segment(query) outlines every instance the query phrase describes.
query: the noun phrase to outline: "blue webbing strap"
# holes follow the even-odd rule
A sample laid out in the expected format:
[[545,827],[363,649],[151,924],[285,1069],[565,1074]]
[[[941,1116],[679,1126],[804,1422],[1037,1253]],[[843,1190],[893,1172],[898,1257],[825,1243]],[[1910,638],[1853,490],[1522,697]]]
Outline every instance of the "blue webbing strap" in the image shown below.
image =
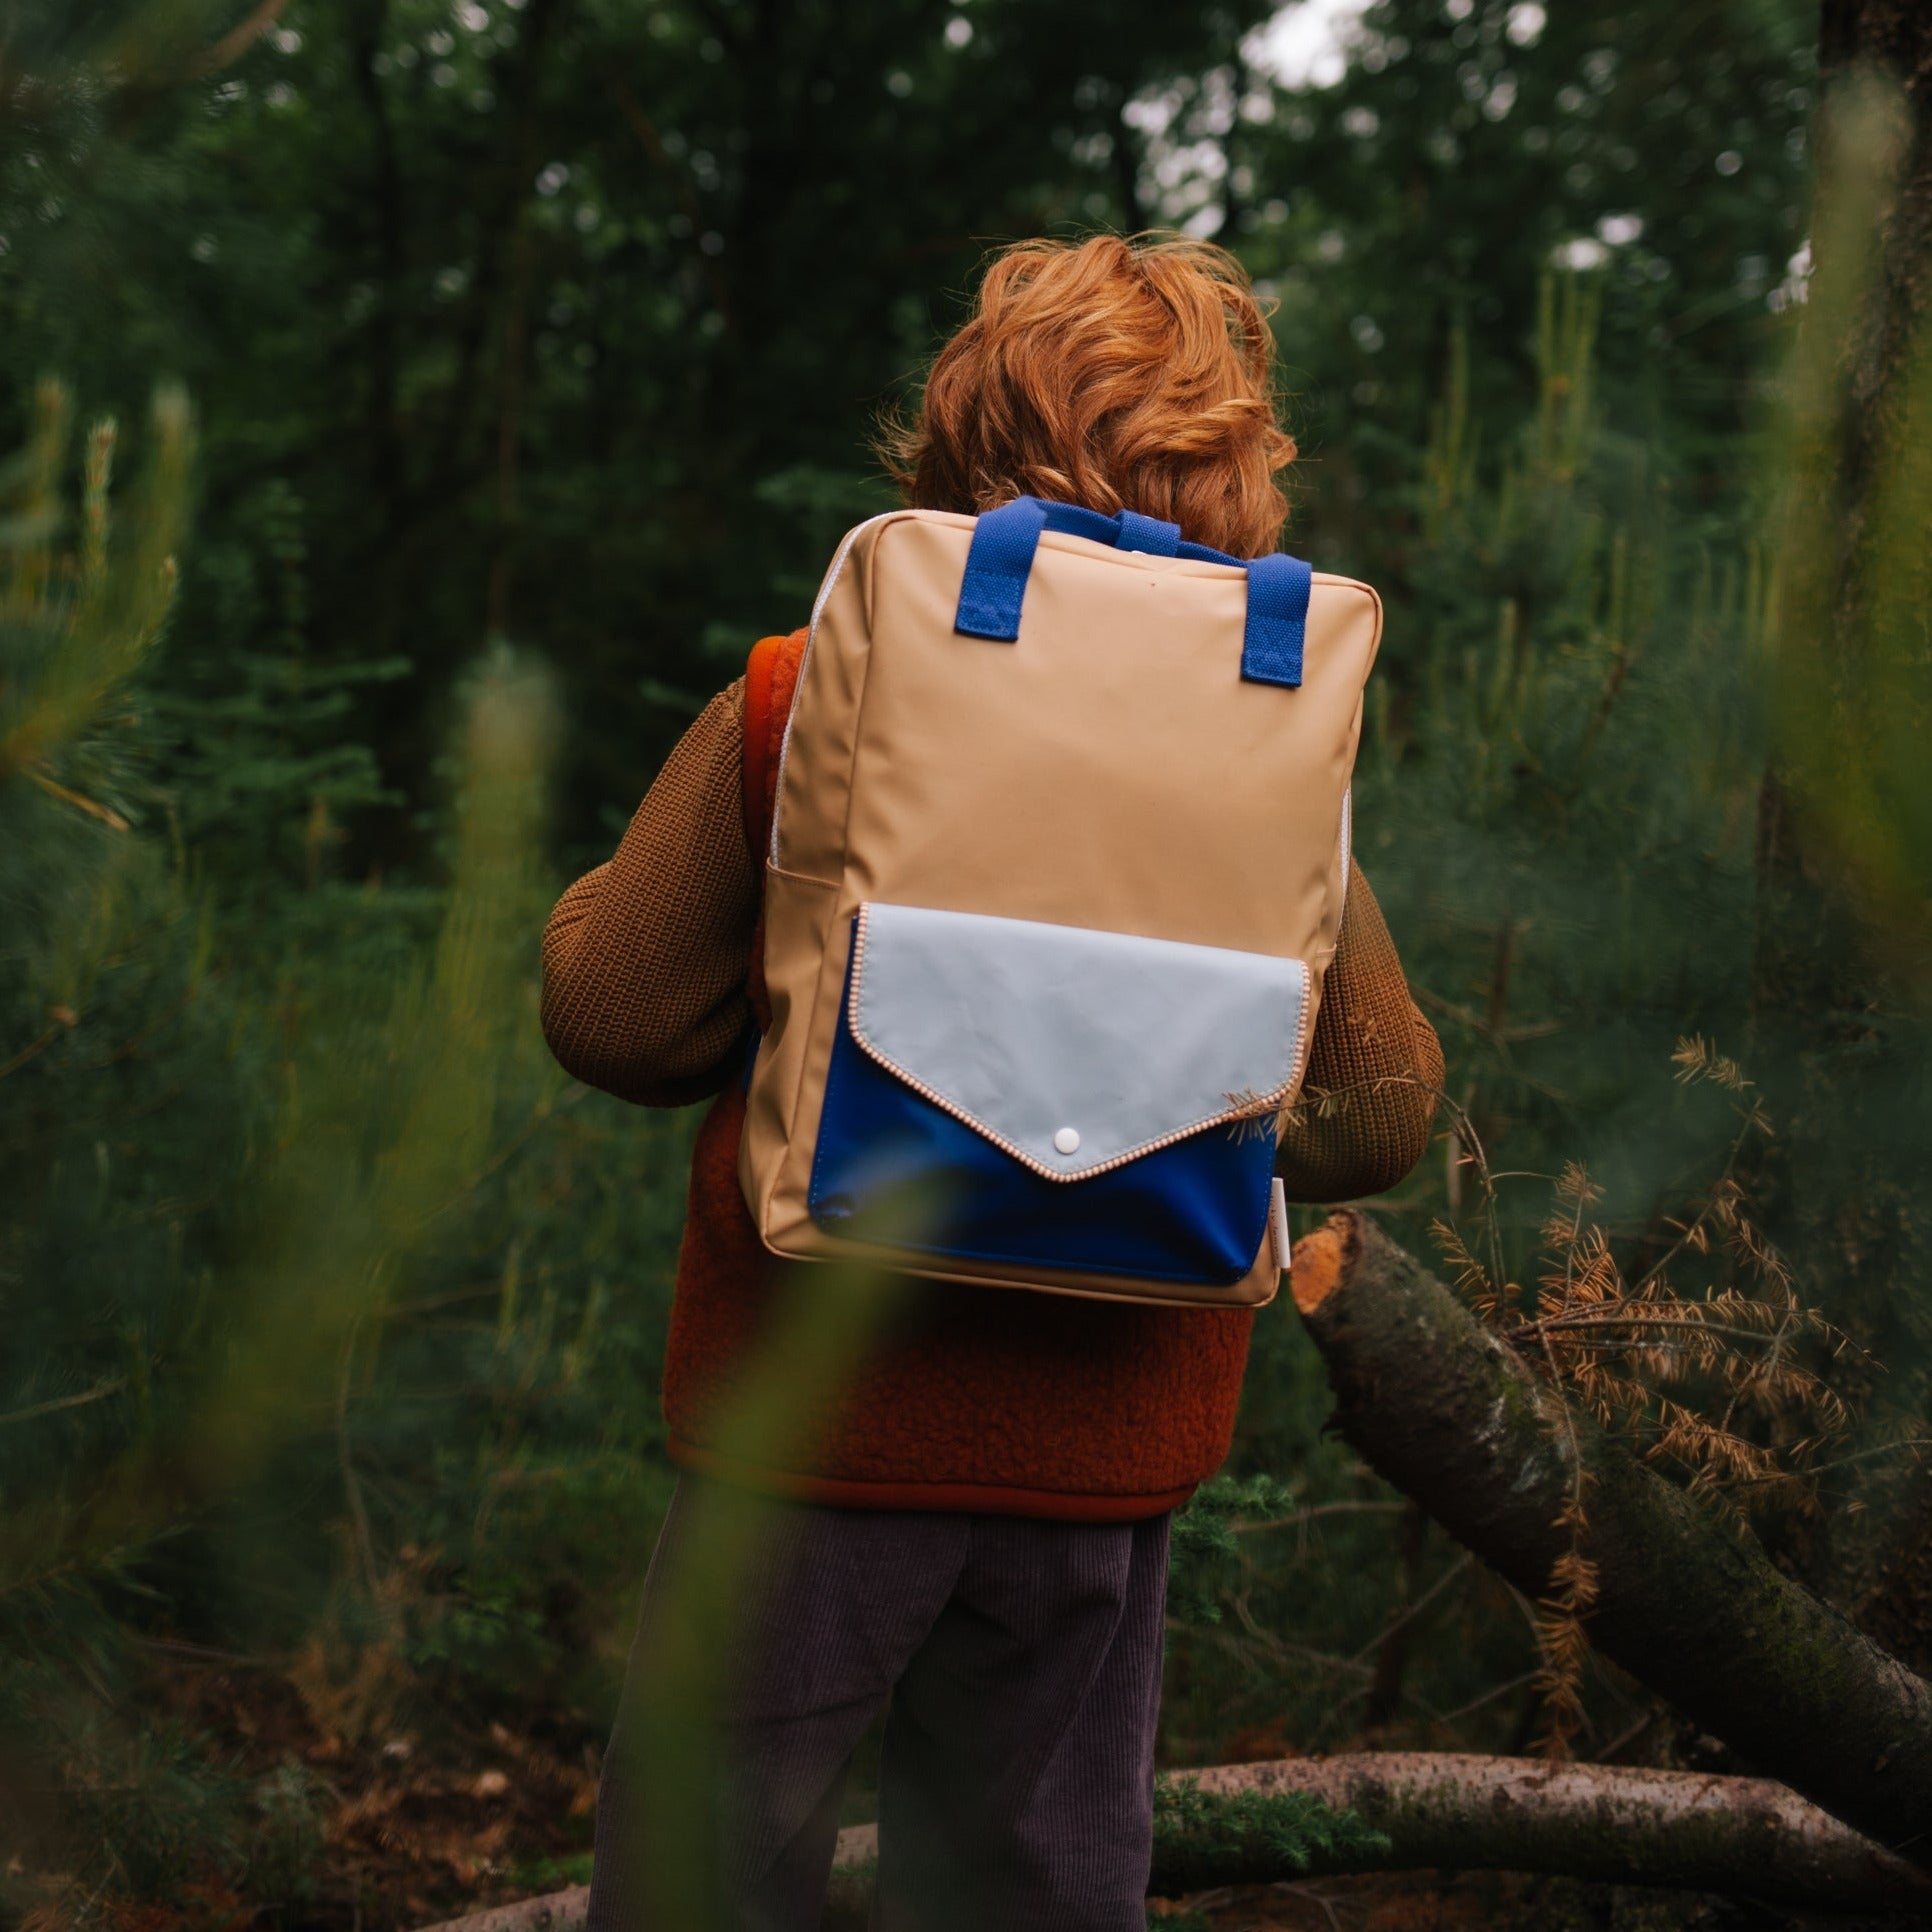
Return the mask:
[[1026,586],[1041,533],[1050,530],[1138,552],[1244,567],[1248,578],[1242,665],[1243,678],[1293,688],[1300,685],[1312,570],[1303,560],[1277,554],[1246,563],[1202,545],[1181,541],[1177,526],[1124,509],[1117,516],[1024,496],[977,517],[954,621],[957,633],[995,641],[1016,642]]
[[[1114,517],[1080,507],[1023,496],[978,517],[961,590],[954,629],[963,634],[1006,642],[1016,641],[1025,588],[1041,532],[1048,530],[1104,544],[1166,555],[1175,554],[1179,527],[1124,512]],[[1122,523],[1131,517],[1131,537]]]
[[1047,514],[1046,529],[1061,534],[1071,535],[1113,546],[1119,542],[1120,518],[1077,506],[1044,500],[1043,505]]
[[1301,559],[1278,553],[1252,560],[1247,567],[1248,593],[1241,674],[1248,680],[1298,688],[1302,681],[1306,621],[1312,587],[1312,567]]
[[1039,539],[1047,524],[1047,505],[1025,495],[976,518],[954,624],[957,633],[997,641],[1017,641],[1024,592]]
[[1176,556],[1180,545],[1179,526],[1124,509],[1118,513],[1118,547],[1130,551],[1169,557]]

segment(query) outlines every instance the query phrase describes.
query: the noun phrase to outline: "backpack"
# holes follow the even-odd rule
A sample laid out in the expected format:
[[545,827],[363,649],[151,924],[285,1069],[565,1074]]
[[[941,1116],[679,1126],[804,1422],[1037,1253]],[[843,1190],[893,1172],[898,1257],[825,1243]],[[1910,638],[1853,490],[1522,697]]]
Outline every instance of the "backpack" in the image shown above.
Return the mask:
[[1174,524],[1021,498],[976,517],[917,509],[875,516],[844,537],[819,591],[779,758],[764,894],[764,970],[771,1016],[749,1071],[739,1179],[762,1242],[778,1257],[865,1262],[954,1281],[1168,1305],[1257,1306],[1272,1298],[1289,1258],[1285,1202],[1273,1173],[1279,1113],[1296,1097],[1345,906],[1351,773],[1382,610],[1373,590],[1280,554],[1246,563],[1181,540]]

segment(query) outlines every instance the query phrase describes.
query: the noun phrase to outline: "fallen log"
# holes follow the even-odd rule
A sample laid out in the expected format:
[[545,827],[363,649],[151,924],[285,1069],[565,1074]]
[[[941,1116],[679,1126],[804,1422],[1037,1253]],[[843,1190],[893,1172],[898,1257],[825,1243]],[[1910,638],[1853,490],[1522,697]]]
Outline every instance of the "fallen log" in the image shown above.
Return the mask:
[[[1594,1881],[1762,1897],[1827,1909],[1932,1910],[1932,1874],[1881,1847],[1772,1780],[1462,1754],[1391,1752],[1222,1767],[1196,1774],[1200,1790],[1217,1794],[1303,1792],[1356,1815],[1389,1838],[1390,1851],[1376,1864],[1353,1857],[1346,1869],[1486,1869],[1553,1874]],[[1186,1859],[1176,1846],[1157,1862],[1153,1892],[1166,1896],[1232,1882],[1268,1882],[1296,1875],[1278,1869],[1230,1870],[1225,1858]]]
[[[1176,1775],[1215,1797],[1301,1793],[1354,1813],[1388,1839],[1387,1847],[1291,1860],[1259,1843],[1166,1832],[1158,1838],[1150,1894],[1169,1897],[1228,1884],[1429,1868],[1511,1870],[1778,1900],[1788,1905],[1875,1912],[1932,1912],[1932,1877],[1780,1786],[1767,1780],[1442,1753],[1365,1753],[1214,1768]],[[831,1931],[865,1925],[877,1852],[877,1827],[865,1824],[842,1832],[823,1924]],[[582,1932],[588,1889],[576,1888],[446,1922],[431,1932]]]
[[1344,1211],[1296,1244],[1292,1296],[1324,1361],[1337,1404],[1333,1426],[1369,1464],[1526,1595],[1542,1598],[1571,1539],[1557,1521],[1575,1483],[1578,1456],[1587,1480],[1583,1552],[1598,1568],[1598,1597],[1584,1627],[1596,1648],[1750,1762],[1886,1848],[1932,1868],[1932,1687],[1775,1567],[1753,1537],[1713,1516],[1572,1409],[1566,1418],[1546,1385],[1415,1260],[1359,1213]]

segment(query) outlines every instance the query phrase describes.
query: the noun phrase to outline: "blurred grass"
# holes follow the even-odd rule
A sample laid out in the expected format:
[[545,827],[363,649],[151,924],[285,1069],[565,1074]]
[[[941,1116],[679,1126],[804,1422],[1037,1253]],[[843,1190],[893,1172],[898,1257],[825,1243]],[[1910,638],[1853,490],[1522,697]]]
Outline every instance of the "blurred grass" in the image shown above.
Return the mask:
[[1886,299],[1880,250],[1912,134],[1906,103],[1896,89],[1868,74],[1845,83],[1829,104],[1815,271],[1774,434],[1779,449],[1781,602],[1770,669],[1780,764],[1824,859],[1836,866],[1859,905],[1866,938],[1885,949],[1889,964],[1925,990],[1932,943],[1926,883],[1932,876],[1932,778],[1924,752],[1932,716],[1932,660],[1927,653],[1927,612],[1932,606],[1932,440],[1932,327],[1920,327],[1882,395],[1874,385]]

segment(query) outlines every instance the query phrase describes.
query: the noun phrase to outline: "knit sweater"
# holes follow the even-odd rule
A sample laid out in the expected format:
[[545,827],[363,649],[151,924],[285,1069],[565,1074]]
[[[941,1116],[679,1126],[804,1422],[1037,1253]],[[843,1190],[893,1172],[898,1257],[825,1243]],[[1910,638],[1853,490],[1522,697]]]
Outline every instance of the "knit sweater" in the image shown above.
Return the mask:
[[[674,1461],[782,1494],[855,1507],[971,1510],[1074,1520],[1132,1520],[1176,1505],[1219,1466],[1229,1446],[1254,1315],[1251,1310],[1140,1306],[923,1281],[913,1285],[889,1334],[873,1343],[811,1453],[789,1469],[732,1466],[715,1448],[715,1426],[760,1338],[766,1308],[808,1264],[776,1262],[761,1246],[737,1181],[745,1041],[765,1016],[759,953],[761,866],[775,795],[777,755],[803,655],[805,632],[761,642],[745,676],[712,702],[674,750],[612,857],[565,892],[544,933],[543,1028],[559,1061],[584,1082],[642,1104],[679,1105],[716,1093],[696,1141],[662,1392]],[[1303,1106],[1284,1128],[1278,1166],[1291,1199],[1353,1199],[1394,1185],[1426,1149],[1443,1068],[1434,1032],[1414,1007],[1379,908],[1360,870],[1351,865],[1345,919],[1314,1030]]]

